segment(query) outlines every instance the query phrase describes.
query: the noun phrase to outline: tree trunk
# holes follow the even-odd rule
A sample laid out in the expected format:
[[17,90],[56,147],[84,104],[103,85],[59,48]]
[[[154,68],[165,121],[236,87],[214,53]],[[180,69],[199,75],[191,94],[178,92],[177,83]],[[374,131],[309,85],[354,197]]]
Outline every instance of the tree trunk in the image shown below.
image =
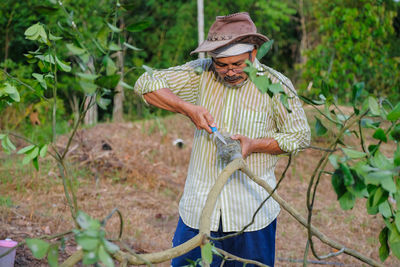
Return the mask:
[[15,11],[15,6],[12,11],[8,20],[7,25],[5,31],[5,39],[4,56],[4,70],[6,73],[7,69],[7,65],[6,60],[8,59],[9,49],[10,39],[9,34],[11,22],[12,22],[14,13]]
[[306,27],[304,11],[304,4],[303,0],[299,0],[299,11],[301,27],[302,35],[300,45],[300,54],[299,63],[301,64],[305,64],[307,61],[307,57],[305,54],[305,53],[308,48],[308,44]]
[[[198,32],[198,44],[200,45],[204,40],[204,4],[203,0],[197,0],[197,8]],[[201,52],[200,54],[199,52],[199,58],[203,58],[205,57],[205,53]]]
[[[123,86],[119,83],[116,87],[115,89],[115,93],[113,101],[113,117],[112,117],[114,122],[122,122],[124,121],[123,116],[123,110],[124,94],[124,90]],[[117,65],[120,71],[120,81],[124,81],[124,52],[127,48],[122,48],[122,50],[117,52]],[[121,28],[125,27],[124,26],[123,20],[121,19],[120,29]],[[118,41],[119,46],[122,47],[122,45],[120,42],[120,38]],[[127,37],[125,36],[124,40]]]
[[[85,125],[93,125],[97,123],[98,113],[98,111],[96,101],[96,94],[95,94],[92,96],[87,97],[85,102],[84,105],[85,111],[88,107],[89,108],[85,115],[84,122]],[[87,66],[91,73],[94,73],[94,67],[93,58],[90,58],[88,63]]]
[[85,102],[85,109],[87,109],[89,105],[91,105],[90,106],[85,116],[84,120],[84,124],[87,125],[93,125],[97,123],[97,117],[98,113],[96,101],[96,95],[95,95],[87,98]]

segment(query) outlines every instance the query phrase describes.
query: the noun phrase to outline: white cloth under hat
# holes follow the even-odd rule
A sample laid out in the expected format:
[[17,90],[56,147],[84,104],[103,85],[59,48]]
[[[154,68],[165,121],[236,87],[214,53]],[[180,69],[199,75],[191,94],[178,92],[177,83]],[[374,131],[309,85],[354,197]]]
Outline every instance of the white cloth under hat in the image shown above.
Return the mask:
[[239,43],[233,43],[235,44],[230,44],[217,49],[213,51],[208,52],[209,55],[214,58],[220,58],[234,56],[246,53],[251,51],[255,48],[253,44]]

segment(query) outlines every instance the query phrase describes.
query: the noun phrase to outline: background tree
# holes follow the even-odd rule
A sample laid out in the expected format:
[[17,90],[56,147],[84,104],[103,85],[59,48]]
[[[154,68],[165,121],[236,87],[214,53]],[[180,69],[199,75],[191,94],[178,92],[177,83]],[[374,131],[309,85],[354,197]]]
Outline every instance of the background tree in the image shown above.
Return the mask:
[[[400,84],[400,77],[392,74],[394,70],[399,68],[399,60],[394,43],[400,41],[393,25],[396,15],[396,3],[392,1],[374,1],[368,0],[358,1],[337,0],[333,1],[310,1],[308,13],[312,18],[308,20],[307,25],[311,32],[309,36],[311,46],[307,52],[308,60],[304,67],[303,78],[306,82],[313,81],[316,88],[320,88],[322,80],[339,92],[339,97],[348,102],[351,95],[351,84],[360,81],[364,81],[366,90],[378,96],[391,96],[397,98]],[[313,90],[312,94],[318,94],[319,90]]]

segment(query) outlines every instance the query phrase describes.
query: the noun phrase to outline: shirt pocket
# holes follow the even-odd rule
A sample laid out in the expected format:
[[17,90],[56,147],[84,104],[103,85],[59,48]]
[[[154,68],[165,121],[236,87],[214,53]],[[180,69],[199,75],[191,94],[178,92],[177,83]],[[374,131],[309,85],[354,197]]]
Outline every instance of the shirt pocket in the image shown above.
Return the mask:
[[250,138],[261,138],[265,137],[267,132],[268,126],[268,113],[261,111],[257,111],[250,109],[241,109],[243,110],[238,110],[237,114],[236,125],[236,132]]

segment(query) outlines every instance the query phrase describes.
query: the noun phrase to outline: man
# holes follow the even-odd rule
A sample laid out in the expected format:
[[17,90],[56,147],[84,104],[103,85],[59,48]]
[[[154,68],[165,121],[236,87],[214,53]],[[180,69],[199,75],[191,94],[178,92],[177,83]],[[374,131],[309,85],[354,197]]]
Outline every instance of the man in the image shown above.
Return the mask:
[[[148,103],[167,110],[183,114],[190,118],[196,127],[192,152],[184,192],[179,205],[180,217],[173,241],[174,246],[184,243],[198,233],[200,215],[210,190],[225,165],[217,157],[215,144],[210,136],[212,127],[217,126],[219,130],[236,134],[231,138],[240,140],[243,158],[254,173],[274,187],[276,183],[274,173],[278,154],[294,152],[309,144],[310,130],[300,102],[290,81],[280,73],[259,63],[256,58],[257,50],[268,38],[256,32],[256,27],[247,13],[242,12],[226,16],[219,16],[209,30],[208,38],[192,53],[207,52],[211,58],[194,60],[181,66],[162,71],[156,71],[151,75],[145,73],[136,81],[135,90]],[[248,178],[238,170],[232,176],[221,193],[213,213],[211,226],[212,236],[219,237],[242,230],[251,220],[260,203],[268,196],[267,192]],[[243,258],[255,260],[271,266],[274,266],[276,218],[280,210],[279,205],[271,198],[264,205],[255,217],[255,222],[246,229],[244,233],[236,237],[214,242],[215,245],[232,254]],[[261,93],[243,70],[246,66],[245,60],[251,60],[259,70],[258,75],[266,75],[275,83],[281,83],[285,91],[290,97],[288,101],[292,112],[288,112],[277,97],[271,98],[266,94]],[[194,261],[202,256],[198,248],[173,260],[172,266],[183,266],[188,264],[187,258]],[[224,266],[243,266],[239,261],[227,261]],[[221,258],[214,255],[212,266],[220,266]]]

